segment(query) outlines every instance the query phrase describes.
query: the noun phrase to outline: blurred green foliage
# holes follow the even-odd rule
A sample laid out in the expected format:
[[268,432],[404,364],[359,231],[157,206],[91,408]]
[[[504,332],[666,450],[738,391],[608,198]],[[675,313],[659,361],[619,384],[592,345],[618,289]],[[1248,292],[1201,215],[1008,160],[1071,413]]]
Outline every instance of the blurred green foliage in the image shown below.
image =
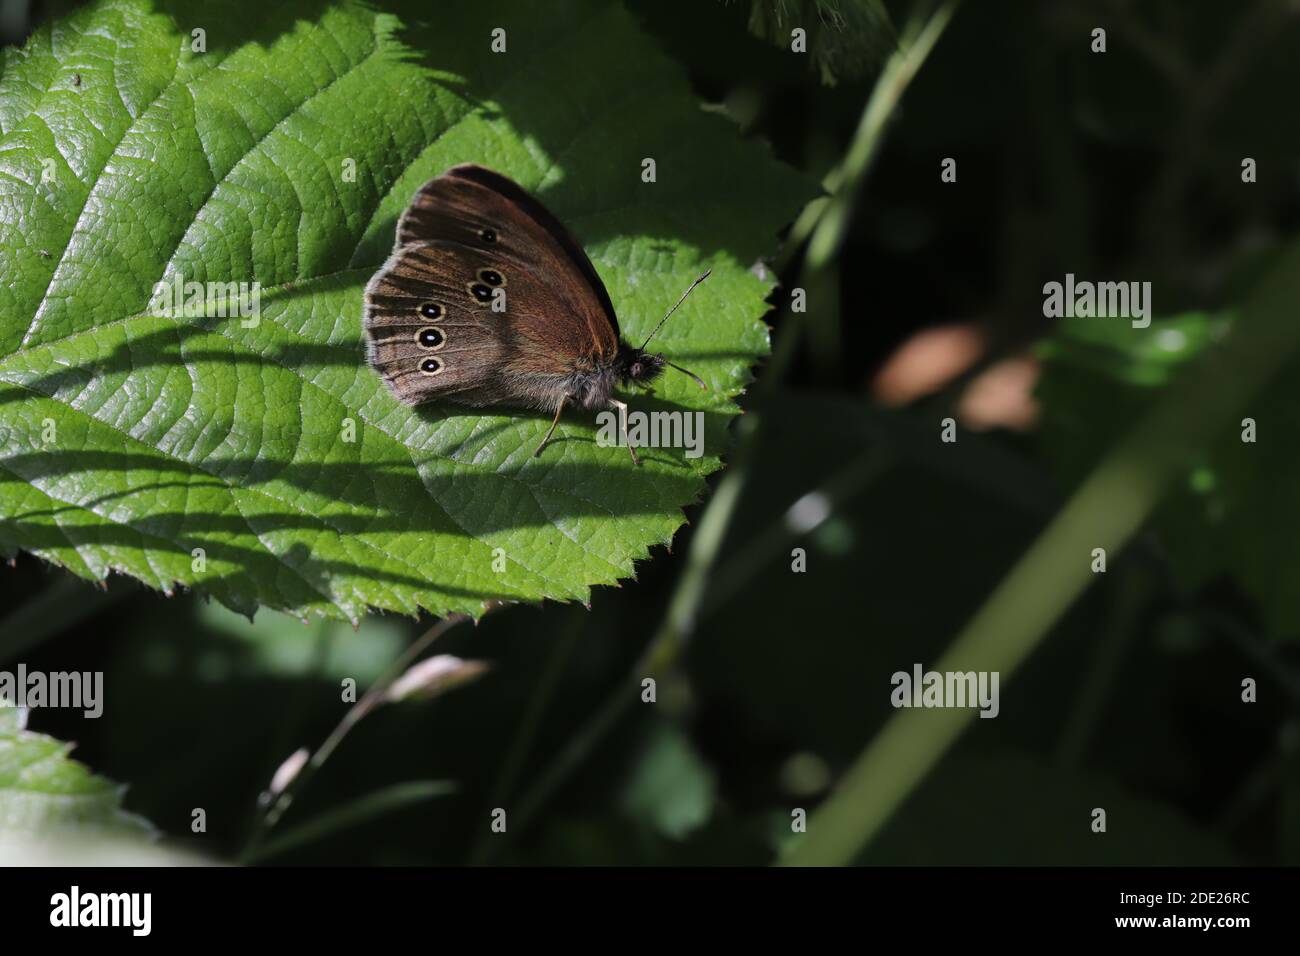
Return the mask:
[[[593,735],[594,718],[629,677],[682,583],[696,525],[640,567],[637,582],[596,592],[591,606],[505,607],[441,637],[435,651],[494,662],[487,677],[428,703],[382,707],[363,720],[291,808],[282,826],[299,826],[383,788],[417,780],[455,780],[457,792],[404,805],[304,843],[280,859],[297,863],[768,864],[793,843],[791,810],[814,809],[890,718],[890,674],[937,659],[1107,450],[1223,341],[1247,292],[1300,230],[1300,127],[1290,120],[1289,94],[1300,85],[1300,23],[1284,2],[1060,4],[991,0],[963,5],[903,98],[865,181],[833,277],[838,306],[808,320],[828,323],[831,365],[805,337],[747,401],[758,428],[735,505],[678,665],[659,673],[655,705],[635,696]],[[1297,645],[1294,375],[1285,373],[1258,393],[1259,443],[1242,447],[1238,429],[1222,432],[1185,471],[1149,523],[1043,637],[1002,695],[1000,717],[974,723],[857,858],[862,863],[1294,864],[1300,860],[1300,653]],[[187,838],[192,806],[209,808],[205,852],[233,857],[247,842],[259,794],[290,752],[319,742],[343,716],[340,674],[367,684],[429,623],[382,617],[352,629],[302,625],[261,611],[251,627],[186,594],[167,601],[117,581],[97,606],[70,616],[20,656],[31,667],[104,668],[112,707],[93,725],[57,711],[33,715],[40,731],[80,741],[79,757],[129,786],[126,807]],[[837,167],[857,128],[872,76],[823,87],[815,70],[750,31],[749,5],[628,0],[628,7],[687,70],[699,97],[725,107],[749,134],[816,179]],[[900,409],[870,399],[868,384],[896,347],[920,329],[956,322],[977,324],[990,344],[975,368]],[[1028,432],[962,430],[956,445],[940,446],[937,429],[973,377],[1002,357],[1039,355],[1039,425]],[[1088,279],[1152,281],[1157,312],[1149,330],[1098,320],[1051,323],[1042,314],[1042,285],[1072,272]],[[60,577],[26,558],[0,577],[0,601],[15,612]],[[830,516],[814,530],[791,530],[789,507],[828,482],[838,490]],[[781,307],[772,318],[778,355],[793,317]],[[787,289],[803,281],[799,254],[780,266]],[[512,813],[506,835],[488,830],[494,806]],[[1089,53],[1089,32],[1108,28],[1108,53]],[[958,182],[939,182],[940,159],[958,158]],[[1107,833],[1090,832],[1091,810],[1108,809]],[[1244,156],[1258,160],[1258,183],[1240,181]],[[807,549],[807,572],[791,573],[791,548]],[[1258,680],[1258,703],[1241,702],[1245,677]],[[889,3],[903,34],[913,5]]]

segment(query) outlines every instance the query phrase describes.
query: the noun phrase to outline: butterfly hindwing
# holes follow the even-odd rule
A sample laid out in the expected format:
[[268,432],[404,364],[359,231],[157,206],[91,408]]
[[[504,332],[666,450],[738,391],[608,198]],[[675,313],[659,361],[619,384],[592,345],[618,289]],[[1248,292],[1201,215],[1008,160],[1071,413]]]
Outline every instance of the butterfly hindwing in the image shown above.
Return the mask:
[[366,287],[364,324],[369,362],[378,371],[388,387],[402,401],[412,405],[441,396],[461,399],[478,386],[474,368],[497,363],[504,347],[498,329],[484,320],[479,307],[468,296],[452,259],[425,245],[414,245],[395,252]]

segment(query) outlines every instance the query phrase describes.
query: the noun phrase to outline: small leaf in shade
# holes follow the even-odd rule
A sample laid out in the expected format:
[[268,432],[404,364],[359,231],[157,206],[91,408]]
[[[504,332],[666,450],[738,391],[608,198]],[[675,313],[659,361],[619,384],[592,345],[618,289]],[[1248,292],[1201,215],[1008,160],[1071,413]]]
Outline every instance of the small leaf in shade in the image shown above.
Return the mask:
[[29,838],[69,834],[139,838],[153,837],[154,831],[149,822],[122,809],[124,787],[96,775],[68,756],[73,745],[26,730],[27,708],[0,707],[0,843],[8,839],[8,834],[19,833]]
[[662,721],[655,725],[641,758],[623,790],[621,802],[625,813],[647,824],[664,836],[681,840],[707,823],[713,814],[717,793],[716,775],[686,734],[673,723]]

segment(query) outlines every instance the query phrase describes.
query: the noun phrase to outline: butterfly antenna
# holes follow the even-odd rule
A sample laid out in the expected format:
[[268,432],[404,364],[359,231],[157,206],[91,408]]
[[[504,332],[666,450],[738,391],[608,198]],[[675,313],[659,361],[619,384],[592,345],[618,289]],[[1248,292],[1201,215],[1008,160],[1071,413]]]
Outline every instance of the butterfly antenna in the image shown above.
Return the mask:
[[663,325],[667,320],[685,300],[690,293],[712,273],[710,269],[693,282],[690,287],[686,290],[674,306],[668,312],[649,335],[641,347],[643,351],[650,341],[655,336]]
[[698,375],[680,366],[665,360],[665,364],[685,374],[696,382],[702,389],[707,390],[708,386]]

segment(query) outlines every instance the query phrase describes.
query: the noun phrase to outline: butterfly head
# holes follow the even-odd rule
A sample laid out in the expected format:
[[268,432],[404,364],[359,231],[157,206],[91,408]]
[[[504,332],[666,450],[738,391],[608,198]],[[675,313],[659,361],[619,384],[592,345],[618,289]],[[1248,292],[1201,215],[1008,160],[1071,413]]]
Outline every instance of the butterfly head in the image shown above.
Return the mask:
[[666,366],[679,370],[693,379],[702,388],[708,388],[703,380],[693,373],[669,361],[662,355],[649,352],[645,348],[694,288],[706,279],[711,272],[707,271],[696,279],[676,303],[661,320],[638,349],[621,342],[613,371],[623,387],[633,384],[648,384],[658,377]]
[[620,350],[619,361],[619,376],[623,385],[649,383],[661,374],[666,364],[664,357],[641,349],[624,345]]

